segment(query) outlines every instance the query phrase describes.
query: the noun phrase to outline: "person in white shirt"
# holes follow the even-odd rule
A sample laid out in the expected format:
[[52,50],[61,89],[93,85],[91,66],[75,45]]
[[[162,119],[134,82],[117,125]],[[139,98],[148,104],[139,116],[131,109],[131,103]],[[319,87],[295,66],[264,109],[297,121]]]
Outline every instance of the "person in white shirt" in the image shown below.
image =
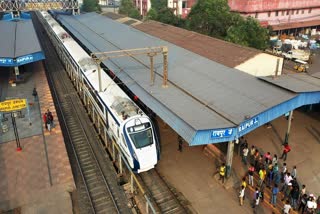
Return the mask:
[[288,185],[293,179],[290,173],[289,172],[285,174],[284,179],[284,184],[281,189],[281,192],[285,192],[288,186]]
[[287,200],[284,206],[283,211],[284,214],[289,214],[290,210],[291,210],[291,206],[289,200]]
[[317,208],[317,202],[316,204],[315,199],[313,195],[312,194],[309,196],[309,200],[307,202],[307,213],[313,213]]
[[245,192],[245,188],[242,184],[241,189],[239,193],[240,205],[241,207],[243,205],[243,201]]
[[247,158],[249,151],[248,147],[244,147],[243,151],[242,160],[245,165],[247,165]]

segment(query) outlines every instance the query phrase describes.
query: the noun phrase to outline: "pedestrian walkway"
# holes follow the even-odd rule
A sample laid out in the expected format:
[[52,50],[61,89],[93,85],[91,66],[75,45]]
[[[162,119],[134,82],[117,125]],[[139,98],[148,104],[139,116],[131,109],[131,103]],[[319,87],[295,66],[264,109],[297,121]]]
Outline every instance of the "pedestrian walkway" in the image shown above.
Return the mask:
[[[16,152],[16,142],[12,140],[0,143],[0,211],[4,211],[19,207],[21,207],[21,213],[72,213],[72,203],[70,194],[75,188],[73,177],[60,126],[51,95],[42,63],[40,62],[27,65],[27,71],[29,76],[25,83],[20,83],[14,87],[8,86],[7,93],[19,93],[20,98],[27,98],[32,101],[33,115],[32,119],[39,123],[37,126],[32,123],[32,127],[36,132],[29,133],[29,135],[23,136],[20,139],[22,151]],[[51,132],[46,131],[41,116],[49,108],[55,117],[55,126]],[[39,98],[39,102],[34,102],[32,96],[32,92],[33,87],[37,88]],[[24,128],[27,129],[29,124],[22,125],[17,124],[22,126],[18,131]],[[36,111],[37,108],[41,110]]]

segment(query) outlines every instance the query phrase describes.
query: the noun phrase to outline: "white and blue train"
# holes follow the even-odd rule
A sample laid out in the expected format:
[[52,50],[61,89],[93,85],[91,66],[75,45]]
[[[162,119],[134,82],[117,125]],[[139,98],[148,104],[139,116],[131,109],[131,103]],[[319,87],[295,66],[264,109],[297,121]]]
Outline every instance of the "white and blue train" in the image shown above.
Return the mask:
[[127,95],[105,72],[101,72],[102,92],[98,92],[99,88],[98,71],[97,65],[85,51],[60,25],[48,12],[42,11],[38,15],[57,51],[60,57],[65,64],[66,69],[73,80],[75,80],[81,87],[77,87],[86,98],[90,100],[96,113],[100,115],[108,133],[111,134],[119,146],[128,163],[134,172],[139,173],[154,168],[160,157],[159,144],[153,123],[150,119]]

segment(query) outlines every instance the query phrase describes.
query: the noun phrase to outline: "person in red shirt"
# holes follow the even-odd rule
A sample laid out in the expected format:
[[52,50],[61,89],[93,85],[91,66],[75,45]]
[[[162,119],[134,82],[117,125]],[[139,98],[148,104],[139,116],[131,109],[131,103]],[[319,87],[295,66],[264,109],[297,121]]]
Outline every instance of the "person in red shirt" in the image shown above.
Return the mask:
[[43,115],[43,119],[45,126],[46,130],[48,128],[47,125],[47,113],[46,113]]
[[281,160],[282,158],[285,162],[287,158],[287,154],[291,151],[291,149],[288,143],[287,143],[283,145],[285,146],[284,147],[283,152],[280,158]]

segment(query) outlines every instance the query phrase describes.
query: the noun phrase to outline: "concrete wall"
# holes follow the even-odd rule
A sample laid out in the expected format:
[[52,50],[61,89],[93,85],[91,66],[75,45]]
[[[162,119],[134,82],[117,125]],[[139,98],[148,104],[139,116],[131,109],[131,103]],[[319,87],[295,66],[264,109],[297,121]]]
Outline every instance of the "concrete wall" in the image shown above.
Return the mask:
[[275,75],[275,73],[277,65],[277,59],[279,59],[278,72],[279,76],[282,72],[283,58],[264,53],[262,53],[257,55],[243,63],[235,67],[237,69],[254,76],[266,76]]

